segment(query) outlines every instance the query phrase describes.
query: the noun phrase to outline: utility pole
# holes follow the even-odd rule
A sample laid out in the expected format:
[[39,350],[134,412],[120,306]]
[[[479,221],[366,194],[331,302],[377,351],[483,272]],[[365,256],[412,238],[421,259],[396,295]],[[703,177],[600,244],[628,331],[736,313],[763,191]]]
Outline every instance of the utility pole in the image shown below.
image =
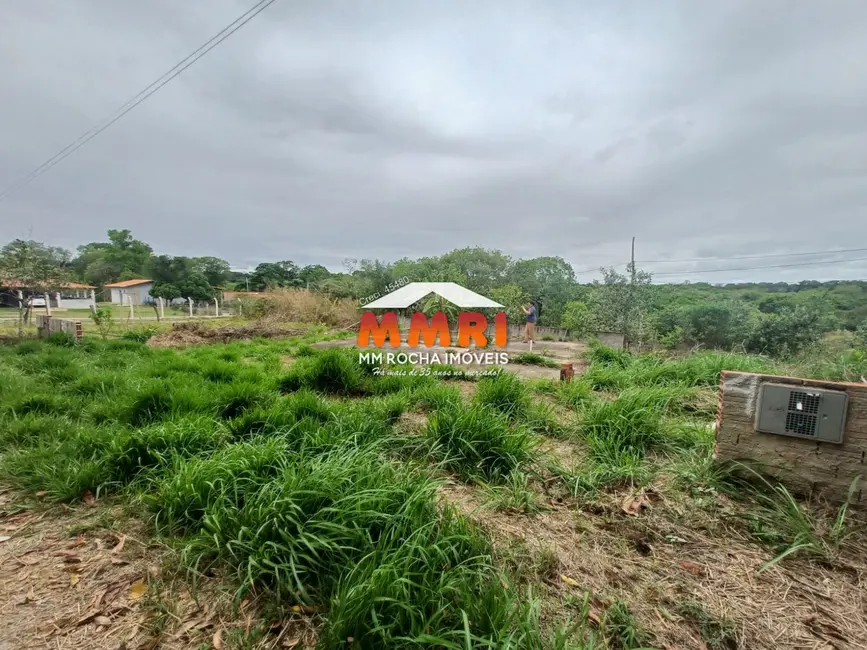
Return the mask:
[[628,305],[628,310],[625,323],[626,325],[624,335],[624,348],[629,350],[630,344],[631,322],[633,314],[635,310],[635,288],[636,276],[635,253],[635,237],[633,236],[631,242],[630,280],[629,298]]

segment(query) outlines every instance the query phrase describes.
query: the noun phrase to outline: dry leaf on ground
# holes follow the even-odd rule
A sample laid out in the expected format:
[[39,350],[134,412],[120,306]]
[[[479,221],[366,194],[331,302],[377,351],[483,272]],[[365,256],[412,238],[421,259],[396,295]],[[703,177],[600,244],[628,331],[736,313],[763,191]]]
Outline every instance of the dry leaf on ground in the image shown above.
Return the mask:
[[222,641],[222,637],[223,631],[221,627],[214,635],[212,641],[213,646],[215,650],[222,650],[223,645]]
[[644,493],[634,495],[629,495],[623,502],[621,508],[627,514],[633,516],[637,516],[642,509],[650,506],[650,501]]
[[129,595],[129,600],[138,600],[146,593],[147,589],[147,585],[141,582],[136,582],[131,585]]
[[681,560],[678,564],[684,569],[690,573],[696,576],[700,576],[705,572],[702,566],[694,562],[686,560]]

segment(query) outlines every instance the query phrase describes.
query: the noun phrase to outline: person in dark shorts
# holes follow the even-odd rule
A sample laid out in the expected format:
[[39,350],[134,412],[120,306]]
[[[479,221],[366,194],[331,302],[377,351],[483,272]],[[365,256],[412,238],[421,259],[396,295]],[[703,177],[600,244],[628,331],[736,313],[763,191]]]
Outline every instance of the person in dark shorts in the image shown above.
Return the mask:
[[527,307],[522,308],[526,318],[525,336],[523,342],[529,343],[534,341],[537,316],[537,309],[535,301],[531,301]]

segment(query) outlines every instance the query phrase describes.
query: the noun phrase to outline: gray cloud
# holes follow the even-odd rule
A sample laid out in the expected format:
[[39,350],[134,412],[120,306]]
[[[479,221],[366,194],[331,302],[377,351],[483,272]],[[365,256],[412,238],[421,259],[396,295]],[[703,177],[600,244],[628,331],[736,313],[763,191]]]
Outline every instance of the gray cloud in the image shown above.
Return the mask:
[[[127,227],[162,253],[222,256],[240,268],[271,258],[339,267],[343,257],[399,257],[437,254],[466,244],[500,248],[515,256],[562,255],[578,270],[625,262],[635,235],[639,260],[661,260],[852,248],[867,235],[867,43],[862,36],[867,9],[860,0],[840,0],[829,6],[779,1],[726,3],[513,1],[376,3],[333,0],[318,3],[278,2],[90,144],[0,204],[0,240],[27,235],[69,247],[102,237],[106,228]],[[216,0],[206,3],[29,0],[0,8],[0,188],[5,188],[112,111],[253,4],[251,0]],[[738,268],[824,259],[807,258],[647,264],[661,279],[725,281],[864,277],[864,262],[701,274],[701,269]]]

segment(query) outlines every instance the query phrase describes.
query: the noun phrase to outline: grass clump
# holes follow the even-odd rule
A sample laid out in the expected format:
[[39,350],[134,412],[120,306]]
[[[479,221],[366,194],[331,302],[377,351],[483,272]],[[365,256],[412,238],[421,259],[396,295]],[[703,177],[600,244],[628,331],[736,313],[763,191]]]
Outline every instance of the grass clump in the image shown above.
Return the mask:
[[497,510],[519,512],[525,514],[536,514],[545,509],[536,491],[530,486],[529,477],[525,472],[516,470],[510,473],[501,485],[495,485],[487,486],[488,505]]
[[305,388],[324,393],[346,395],[356,395],[362,392],[363,384],[363,373],[358,361],[342,350],[331,348],[313,356],[300,358],[292,366],[289,371],[279,382],[279,389],[285,393],[300,390]]
[[121,334],[121,339],[141,343],[145,343],[159,332],[159,328],[155,326],[141,326],[127,330]]
[[557,368],[561,366],[556,360],[537,353],[529,352],[524,352],[514,356],[510,357],[509,361],[512,363],[524,365],[532,365],[551,368]]
[[[339,647],[351,636],[358,646],[376,648],[460,647],[468,641],[472,647],[506,647],[541,648],[538,628],[527,624],[526,610],[516,601],[498,573],[490,565],[490,548],[486,539],[448,509],[440,515],[434,499],[436,484],[417,472],[401,470],[365,449],[341,449],[322,455],[298,455],[258,490],[246,493],[239,507],[218,497],[205,507],[201,520],[201,534],[188,544],[184,555],[201,568],[218,558],[235,569],[242,593],[257,584],[285,603],[321,607],[328,612],[320,640],[324,647]],[[185,504],[183,513],[196,509]]]
[[530,396],[527,388],[517,376],[511,373],[506,372],[490,377],[483,377],[478,383],[478,387],[475,397],[475,402],[480,405],[487,406],[505,415],[510,419],[516,421],[522,419],[529,409],[530,401]]
[[329,420],[334,412],[331,404],[309,390],[300,390],[295,393],[278,399],[271,406],[254,408],[245,411],[228,424],[232,437],[236,439],[258,435],[270,435],[287,432],[304,420],[311,420],[316,423],[323,423]]
[[572,381],[566,382],[552,383],[552,393],[557,401],[563,405],[576,410],[580,409],[589,403],[594,400],[593,389],[589,383],[578,378],[574,378]]
[[529,430],[522,425],[513,425],[505,414],[485,404],[455,405],[431,413],[427,429],[427,437],[432,455],[441,459],[443,466],[470,480],[479,478],[486,482],[502,481],[513,471],[525,466],[534,456],[535,441]]
[[433,382],[420,388],[412,393],[411,400],[416,407],[428,412],[448,407],[462,402],[462,398],[460,390],[456,387],[437,382]]
[[173,381],[161,379],[147,382],[133,395],[125,409],[124,417],[128,423],[134,426],[143,426],[158,421],[193,413],[202,413],[210,410],[208,389],[198,384],[177,379]]
[[598,463],[613,465],[631,465],[643,458],[647,450],[661,445],[663,441],[661,417],[654,409],[639,405],[631,400],[618,399],[611,402],[596,402],[585,410],[581,426],[591,454]]
[[776,555],[759,569],[761,573],[791,556],[798,555],[832,564],[846,547],[849,540],[860,532],[860,528],[852,523],[849,508],[858,488],[859,478],[854,479],[850,487],[848,500],[836,510],[832,518],[821,517],[797,501],[788,489],[782,484],[773,484],[755,471],[749,470],[755,481],[746,485],[749,495],[760,506],[741,516],[747,523],[751,533],[758,540],[769,545]]
[[724,617],[720,617],[707,610],[702,603],[694,600],[683,600],[677,604],[676,612],[697,629],[709,650],[736,650],[739,646],[737,627],[730,621]]
[[611,348],[602,344],[597,341],[592,341],[589,346],[585,355],[591,365],[595,365],[619,368],[626,368],[631,364],[633,359],[631,353],[627,350]]
[[212,401],[217,414],[221,419],[230,419],[238,417],[251,410],[258,407],[265,407],[272,403],[277,397],[276,393],[267,387],[257,383],[249,382],[236,382],[221,387],[215,392]]
[[157,529],[164,533],[186,534],[197,532],[207,509],[233,509],[243,504],[246,497],[281,472],[286,465],[288,449],[285,440],[278,438],[252,438],[223,447],[211,455],[191,457],[174,456],[167,471],[153,481],[152,488],[145,496],[145,501],[155,513]]

